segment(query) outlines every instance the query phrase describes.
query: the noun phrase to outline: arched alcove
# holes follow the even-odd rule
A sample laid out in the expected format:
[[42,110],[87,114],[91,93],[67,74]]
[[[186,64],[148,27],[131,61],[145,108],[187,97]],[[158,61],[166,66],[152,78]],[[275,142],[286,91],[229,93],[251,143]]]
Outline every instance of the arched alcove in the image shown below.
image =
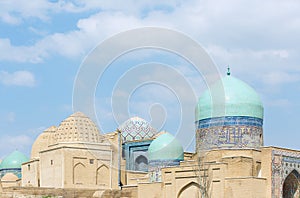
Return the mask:
[[299,181],[300,176],[298,172],[295,170],[293,170],[286,178],[283,184],[283,198],[295,198],[300,196]]
[[110,180],[109,168],[105,165],[101,165],[97,170],[96,177],[96,184],[99,185],[107,187],[109,186]]
[[85,167],[82,163],[78,163],[74,166],[73,171],[73,183],[76,184],[84,184],[85,179],[86,175],[85,174]]
[[148,160],[145,156],[141,155],[137,157],[135,161],[135,170],[140,171],[148,171]]

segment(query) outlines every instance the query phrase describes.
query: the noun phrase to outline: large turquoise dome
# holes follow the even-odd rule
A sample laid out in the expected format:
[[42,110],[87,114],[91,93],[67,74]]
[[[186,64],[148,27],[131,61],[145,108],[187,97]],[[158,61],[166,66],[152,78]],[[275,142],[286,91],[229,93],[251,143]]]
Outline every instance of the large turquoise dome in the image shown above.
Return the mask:
[[[206,90],[199,99],[196,110],[196,121],[205,119],[209,118],[231,116],[244,116],[258,118],[263,119],[263,106],[261,100],[259,96],[254,89],[244,82],[234,77],[227,75],[227,76],[218,81],[210,87],[210,89]],[[212,98],[211,96],[215,96]]]
[[15,151],[13,152],[5,158],[3,160],[0,165],[0,169],[12,169],[21,168],[22,163],[29,161],[29,159],[22,153],[18,151]]
[[148,156],[150,161],[153,160],[175,160],[182,161],[183,159],[184,153],[183,148],[179,141],[172,135],[169,133],[165,133],[155,138],[157,139],[153,140],[148,149]]

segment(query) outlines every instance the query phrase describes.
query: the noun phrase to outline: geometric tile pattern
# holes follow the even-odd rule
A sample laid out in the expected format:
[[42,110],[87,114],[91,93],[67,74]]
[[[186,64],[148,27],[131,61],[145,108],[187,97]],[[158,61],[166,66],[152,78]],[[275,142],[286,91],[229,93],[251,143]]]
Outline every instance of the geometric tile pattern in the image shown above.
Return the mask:
[[206,128],[220,126],[225,126],[242,125],[251,126],[262,127],[263,123],[263,120],[259,118],[252,117],[246,116],[228,116],[224,117],[220,117],[203,119],[197,122],[197,128]]
[[292,171],[296,171],[300,174],[300,153],[282,150],[273,150],[272,153],[272,198],[281,198],[283,194],[283,186],[284,182],[287,177]]
[[[148,171],[148,148],[150,145],[152,141],[153,140],[142,140],[144,141],[128,142],[123,144],[123,158],[127,159],[126,160],[126,170],[143,171]],[[140,168],[136,166],[137,160],[140,156],[145,157],[147,166],[141,169]]]
[[141,118],[137,117],[132,117],[134,118],[131,118],[126,121],[121,125],[118,128],[122,135],[123,144],[124,143],[129,141],[144,140],[145,140],[153,138],[157,133],[156,129],[153,128],[148,122]]

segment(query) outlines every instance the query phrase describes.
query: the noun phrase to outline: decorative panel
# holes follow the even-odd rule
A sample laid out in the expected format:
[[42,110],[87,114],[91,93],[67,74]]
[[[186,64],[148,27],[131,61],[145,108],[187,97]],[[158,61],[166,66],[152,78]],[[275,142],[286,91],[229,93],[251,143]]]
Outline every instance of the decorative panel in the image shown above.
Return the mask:
[[283,194],[283,186],[284,182],[287,177],[292,171],[296,171],[300,174],[300,153],[296,152],[281,150],[273,150],[272,153],[272,182],[272,198],[281,198]]
[[244,116],[229,116],[227,117],[223,117],[215,118],[200,120],[196,122],[197,150],[217,149],[222,148],[260,148],[263,144],[263,131],[262,127],[263,123],[263,120],[259,118],[248,117]]

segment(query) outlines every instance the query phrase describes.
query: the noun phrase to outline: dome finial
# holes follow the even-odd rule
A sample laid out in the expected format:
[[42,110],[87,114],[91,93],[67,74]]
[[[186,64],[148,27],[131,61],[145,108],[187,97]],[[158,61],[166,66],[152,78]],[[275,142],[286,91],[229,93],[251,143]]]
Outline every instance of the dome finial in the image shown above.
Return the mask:
[[227,76],[230,76],[231,72],[230,74],[230,68],[228,64],[227,69]]

